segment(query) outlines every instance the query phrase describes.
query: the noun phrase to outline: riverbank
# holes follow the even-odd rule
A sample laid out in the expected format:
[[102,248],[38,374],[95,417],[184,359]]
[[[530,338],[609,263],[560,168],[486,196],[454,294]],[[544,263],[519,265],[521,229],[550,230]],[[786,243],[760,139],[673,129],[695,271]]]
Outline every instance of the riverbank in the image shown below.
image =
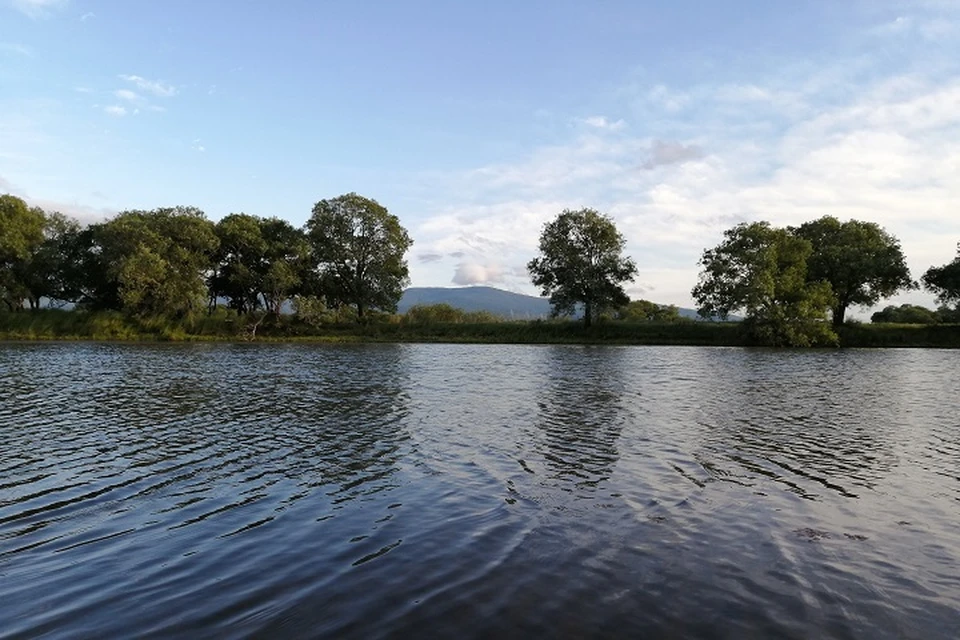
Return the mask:
[[[677,345],[698,346],[750,346],[741,323],[705,322],[651,323],[602,322],[588,329],[574,321],[512,321],[469,323],[412,323],[390,317],[363,324],[345,323],[310,326],[291,316],[263,319],[258,325],[249,318],[220,314],[199,316],[176,322],[160,318],[137,318],[114,312],[88,312],[53,310],[0,314],[0,341],[88,340],[97,341],[181,342],[213,341],[232,342],[365,342],[555,344]],[[840,330],[840,345],[847,348],[890,347],[960,348],[960,325],[851,324]]]

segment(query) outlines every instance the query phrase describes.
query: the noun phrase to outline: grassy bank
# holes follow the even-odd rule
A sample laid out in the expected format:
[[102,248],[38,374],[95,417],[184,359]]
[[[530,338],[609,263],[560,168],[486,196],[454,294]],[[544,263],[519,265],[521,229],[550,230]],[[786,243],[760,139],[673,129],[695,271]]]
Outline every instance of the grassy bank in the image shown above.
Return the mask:
[[[449,323],[408,323],[394,316],[365,324],[327,324],[317,327],[307,325],[290,316],[268,318],[257,324],[250,318],[222,313],[203,315],[178,321],[160,318],[137,318],[115,312],[41,311],[0,314],[0,340],[201,341],[405,342],[535,344],[583,344],[745,346],[748,342],[739,323],[684,322],[678,323],[640,323],[604,322],[588,329],[577,322],[546,322],[540,321]],[[865,324],[845,326],[840,334],[843,347],[935,347],[960,348],[960,325],[919,325]]]

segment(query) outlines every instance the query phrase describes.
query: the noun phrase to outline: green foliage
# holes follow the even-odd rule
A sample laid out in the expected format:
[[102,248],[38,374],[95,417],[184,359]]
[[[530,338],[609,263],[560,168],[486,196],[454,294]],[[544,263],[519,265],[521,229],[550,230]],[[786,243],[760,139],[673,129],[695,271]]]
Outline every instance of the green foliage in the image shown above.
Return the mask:
[[802,346],[835,345],[838,337],[823,321],[832,301],[831,288],[826,282],[808,282],[806,261],[812,252],[811,242],[764,222],[750,223],[743,223],[724,232],[725,239],[717,248],[705,250],[700,262],[703,268],[698,283],[692,292],[703,317],[718,316],[724,320],[733,312],[741,312],[746,316],[745,327],[754,343],[775,346]]
[[615,319],[627,322],[679,322],[684,320],[679,314],[679,309],[673,305],[661,305],[641,299],[632,301],[615,312]]
[[870,306],[904,289],[915,288],[898,240],[875,223],[852,220],[843,223],[830,215],[801,225],[793,231],[799,237],[810,241],[813,250],[807,261],[807,278],[811,281],[824,281],[830,284],[833,298],[831,306],[834,326],[842,326],[848,306]]
[[8,194],[0,195],[0,297],[10,311],[22,308],[24,299],[29,297],[29,282],[25,281],[27,266],[31,256],[43,242],[44,236],[45,214],[40,208],[29,208],[24,200]]
[[355,308],[346,306],[342,306],[338,308],[329,308],[322,297],[306,295],[295,295],[292,300],[295,316],[301,323],[310,328],[318,328],[326,325],[355,322],[357,318]]
[[102,277],[115,288],[121,309],[139,315],[168,315],[181,316],[200,309],[206,292],[204,274],[209,271],[218,242],[213,224],[206,219],[202,211],[188,206],[144,211],[126,211],[95,228],[93,259],[100,263]]
[[336,198],[317,202],[307,223],[308,234],[312,252],[312,265],[319,281],[314,285],[319,287],[329,303],[335,306],[353,305],[360,320],[370,308],[394,312],[405,287],[409,281],[407,264],[404,257],[413,242],[396,217],[374,200],[351,193]]
[[637,270],[634,260],[621,256],[626,241],[610,218],[592,209],[585,208],[577,211],[565,210],[555,219],[544,226],[539,243],[540,256],[530,261],[527,266],[534,285],[540,287],[544,296],[549,296],[553,317],[573,314],[577,304],[583,304],[585,326],[589,326],[606,309],[619,308],[630,301],[620,284],[633,278]]
[[940,314],[936,311],[920,306],[908,304],[903,304],[898,307],[891,305],[886,307],[881,311],[875,312],[871,317],[871,322],[878,323],[919,324],[936,324],[942,321]]
[[502,320],[490,312],[481,311],[467,312],[446,303],[422,304],[412,306],[403,316],[402,322],[406,324],[440,324],[444,323],[455,324],[495,323]]
[[81,280],[83,276],[78,267],[79,263],[74,252],[82,228],[78,222],[58,212],[45,215],[44,239],[16,269],[19,281],[23,284],[25,296],[33,310],[39,308],[41,299],[46,297],[51,304],[75,302],[81,298]]
[[958,255],[952,262],[939,267],[930,267],[922,278],[925,288],[936,294],[938,301],[944,304],[960,303],[960,244],[958,244]]

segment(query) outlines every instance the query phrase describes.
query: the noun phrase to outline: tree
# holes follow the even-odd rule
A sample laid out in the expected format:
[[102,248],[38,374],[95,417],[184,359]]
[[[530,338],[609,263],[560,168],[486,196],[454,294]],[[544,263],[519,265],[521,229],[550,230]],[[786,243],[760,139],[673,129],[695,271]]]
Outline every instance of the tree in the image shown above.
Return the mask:
[[21,280],[24,264],[43,241],[45,215],[41,208],[28,206],[24,200],[10,194],[0,195],[0,296],[11,311],[22,308],[24,299],[29,296],[25,283]]
[[294,227],[288,221],[275,217],[260,221],[261,235],[264,241],[264,260],[261,266],[259,284],[265,308],[276,316],[279,316],[284,303],[294,294],[301,283],[303,273],[306,268],[309,250],[309,245],[303,231]]
[[227,215],[216,224],[215,231],[219,244],[214,260],[214,268],[209,279],[210,301],[211,307],[215,305],[217,298],[224,297],[228,299],[227,305],[241,313],[253,312],[259,304],[259,288],[257,272],[264,257],[266,245],[262,235],[261,220],[255,216],[240,213]]
[[218,241],[212,224],[200,210],[192,207],[175,207],[143,211],[126,211],[96,228],[96,245],[91,252],[103,270],[99,276],[107,281],[100,286],[108,291],[114,290],[123,309],[139,315],[184,315],[200,308],[206,291],[204,277],[211,269]]
[[834,326],[842,326],[848,306],[871,306],[903,289],[913,288],[917,285],[911,280],[909,270],[897,239],[874,223],[851,220],[842,223],[832,216],[825,216],[820,219],[805,223],[793,231],[800,237],[810,241],[813,250],[807,261],[807,277],[811,282],[820,280],[830,283],[833,295],[831,307]]
[[939,267],[930,267],[922,278],[925,287],[937,296],[937,300],[945,305],[953,303],[960,303],[960,244],[958,244],[958,256],[951,262]]
[[837,336],[824,321],[833,297],[828,283],[808,281],[806,261],[813,251],[810,242],[783,229],[775,228],[766,222],[743,223],[724,232],[725,239],[717,248],[705,250],[699,264],[703,266],[699,281],[691,292],[699,307],[698,311],[702,317],[718,316],[724,320],[733,312],[743,313],[749,334],[756,342],[777,346],[806,346],[837,343]]
[[82,229],[79,222],[58,212],[45,215],[43,241],[35,247],[26,260],[21,261],[14,269],[18,281],[22,284],[23,293],[32,309],[38,309],[44,297],[51,303],[77,302],[81,295],[79,281],[81,274],[78,269],[77,258],[73,250]]
[[628,304],[617,311],[616,319],[627,322],[664,322],[671,323],[680,321],[679,309],[674,305],[661,305],[645,300],[642,299],[630,301]]
[[394,312],[405,287],[409,281],[407,261],[403,258],[413,242],[397,217],[376,201],[352,192],[332,199],[316,202],[306,226],[312,253],[312,261],[322,292],[328,303],[355,306],[358,318],[362,320],[369,308]]
[[881,311],[876,312],[871,315],[871,323],[927,324],[936,324],[942,320],[938,312],[921,306],[907,304],[903,304],[898,307],[891,305],[886,307]]
[[541,288],[543,296],[549,296],[553,316],[572,314],[578,303],[583,305],[585,326],[589,327],[605,308],[619,308],[630,302],[620,283],[631,280],[638,270],[632,259],[621,255],[626,242],[610,218],[592,209],[586,208],[577,211],[565,210],[543,228],[539,243],[540,257],[531,260],[527,265],[533,284]]

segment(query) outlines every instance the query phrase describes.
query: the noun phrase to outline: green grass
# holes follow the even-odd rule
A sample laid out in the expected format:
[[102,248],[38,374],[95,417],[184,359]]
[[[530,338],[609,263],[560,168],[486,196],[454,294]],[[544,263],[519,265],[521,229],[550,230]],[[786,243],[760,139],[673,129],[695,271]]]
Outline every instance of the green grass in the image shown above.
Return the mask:
[[[176,342],[197,341],[321,342],[493,343],[510,344],[582,344],[744,346],[748,344],[741,323],[700,322],[648,323],[602,322],[588,329],[573,321],[463,322],[450,323],[436,322],[415,323],[402,321],[398,316],[386,316],[366,324],[346,323],[309,326],[290,316],[265,319],[257,328],[255,339],[251,335],[252,320],[220,309],[212,315],[200,314],[187,319],[139,318],[116,312],[96,312],[41,310],[32,312],[0,313],[0,340],[27,340],[166,341]],[[960,325],[922,325],[854,324],[843,327],[840,333],[842,347],[937,347],[960,348]]]

